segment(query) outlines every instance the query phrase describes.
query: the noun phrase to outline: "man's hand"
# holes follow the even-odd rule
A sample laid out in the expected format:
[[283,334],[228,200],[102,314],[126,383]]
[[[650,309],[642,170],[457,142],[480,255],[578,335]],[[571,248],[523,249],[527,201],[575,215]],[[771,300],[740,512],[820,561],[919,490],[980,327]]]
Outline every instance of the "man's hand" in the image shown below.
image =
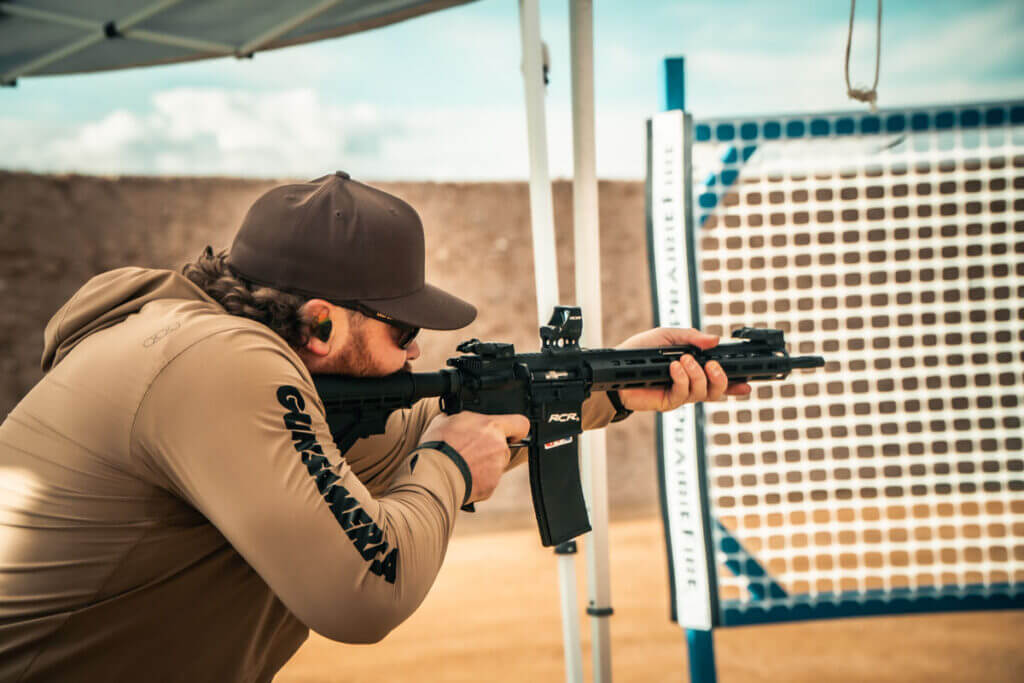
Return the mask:
[[[703,369],[691,355],[685,355],[670,364],[670,373],[673,383],[669,388],[654,388],[620,389],[619,394],[624,407],[636,411],[646,411],[655,410],[661,412],[672,410],[686,403],[721,400],[725,395],[744,396],[752,392],[748,383],[729,384],[725,372],[716,361],[709,361]],[[704,350],[718,345],[719,337],[691,329],[655,328],[631,337],[615,348],[622,349],[645,348],[680,345],[692,345]]]
[[519,442],[526,438],[530,430],[529,420],[524,416],[515,414],[499,415],[486,415],[469,411],[464,411],[451,416],[442,414],[435,417],[421,436],[420,442],[441,441],[445,442],[459,453],[465,461],[471,472],[473,489],[466,502],[484,501],[492,495],[510,460],[509,442]]

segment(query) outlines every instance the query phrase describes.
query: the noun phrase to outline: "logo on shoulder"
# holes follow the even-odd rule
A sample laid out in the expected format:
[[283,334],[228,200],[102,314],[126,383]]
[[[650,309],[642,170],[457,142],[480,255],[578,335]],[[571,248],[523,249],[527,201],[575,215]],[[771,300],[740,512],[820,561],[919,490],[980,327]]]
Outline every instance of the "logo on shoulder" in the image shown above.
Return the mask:
[[173,324],[165,327],[152,335],[148,336],[143,342],[143,346],[147,348],[151,347],[163,339],[172,332],[180,328],[182,323],[178,321]]

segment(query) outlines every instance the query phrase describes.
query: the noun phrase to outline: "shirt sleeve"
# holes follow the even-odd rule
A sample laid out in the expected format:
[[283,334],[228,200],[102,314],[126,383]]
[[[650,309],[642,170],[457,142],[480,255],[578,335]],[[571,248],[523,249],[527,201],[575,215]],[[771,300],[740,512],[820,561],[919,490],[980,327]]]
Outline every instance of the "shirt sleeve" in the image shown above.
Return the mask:
[[395,411],[387,420],[385,433],[358,439],[345,454],[345,458],[356,475],[373,495],[381,495],[389,486],[392,478],[399,473],[408,455],[421,442],[421,436],[433,418],[441,413],[438,398],[420,400],[409,409]]
[[[322,405],[301,362],[284,347],[252,331],[234,330],[206,338],[173,359],[153,382],[140,406],[132,435],[132,449],[142,466],[198,509],[223,535],[299,619],[325,637],[344,642],[376,642],[411,614],[424,599],[443,561],[465,485],[457,466],[438,451],[420,450],[408,457],[419,435],[391,444],[380,438],[377,445],[394,453],[385,468],[389,476],[378,476],[374,491],[369,490],[334,445],[325,421]],[[395,434],[429,414],[428,408],[413,409],[395,423]]]

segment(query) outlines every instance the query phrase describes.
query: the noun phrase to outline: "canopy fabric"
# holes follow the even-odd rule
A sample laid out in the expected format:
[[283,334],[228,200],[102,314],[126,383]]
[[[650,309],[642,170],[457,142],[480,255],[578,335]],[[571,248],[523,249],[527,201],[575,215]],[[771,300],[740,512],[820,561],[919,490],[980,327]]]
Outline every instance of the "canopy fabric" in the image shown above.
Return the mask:
[[90,72],[187,61],[230,55],[246,57],[258,50],[267,50],[360,32],[472,1],[466,0],[232,0],[21,0],[0,2],[0,83],[11,84],[19,77]]

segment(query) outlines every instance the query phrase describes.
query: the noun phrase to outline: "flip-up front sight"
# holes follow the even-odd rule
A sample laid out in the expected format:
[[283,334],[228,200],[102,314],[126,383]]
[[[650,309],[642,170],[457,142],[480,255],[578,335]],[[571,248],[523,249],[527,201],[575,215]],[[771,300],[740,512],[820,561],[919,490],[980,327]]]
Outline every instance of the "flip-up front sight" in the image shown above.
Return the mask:
[[779,350],[784,350],[785,346],[783,330],[774,329],[763,329],[747,327],[743,327],[733,332],[731,337],[736,338],[747,339],[751,341],[761,342]]

